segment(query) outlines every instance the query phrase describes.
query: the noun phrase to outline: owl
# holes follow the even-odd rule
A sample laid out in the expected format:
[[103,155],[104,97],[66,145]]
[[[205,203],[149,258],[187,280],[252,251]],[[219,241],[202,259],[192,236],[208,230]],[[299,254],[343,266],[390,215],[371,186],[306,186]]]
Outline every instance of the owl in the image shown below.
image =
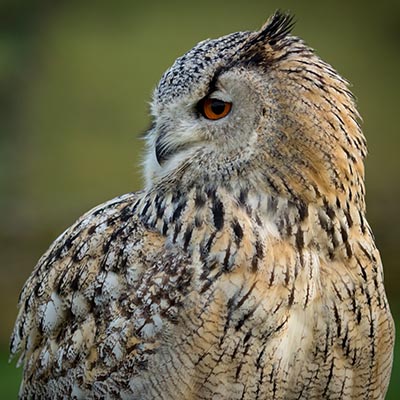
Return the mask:
[[384,288],[382,265],[366,216],[363,159],[366,155],[366,143],[359,124],[360,119],[346,81],[299,38],[291,35],[292,17],[277,11],[259,31],[234,33],[217,39],[203,41],[177,60],[162,77],[153,94],[151,109],[153,121],[147,135],[147,153],[144,165],[146,182],[143,191],[123,195],[91,210],[57,238],[38,263],[20,294],[19,311],[11,341],[11,354],[19,353],[24,372],[19,395],[20,399],[366,399],[384,399],[391,371],[394,327]]

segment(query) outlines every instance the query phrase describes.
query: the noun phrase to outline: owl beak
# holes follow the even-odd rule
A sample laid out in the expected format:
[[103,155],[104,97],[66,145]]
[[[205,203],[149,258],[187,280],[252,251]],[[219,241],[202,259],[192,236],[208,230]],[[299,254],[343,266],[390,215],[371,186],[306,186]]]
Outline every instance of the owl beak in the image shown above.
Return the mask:
[[160,124],[153,131],[156,136],[154,144],[155,154],[157,160],[160,166],[162,166],[173,157],[177,154],[191,149],[195,149],[203,142],[196,131],[186,130],[172,129],[166,126]]
[[162,135],[162,134],[157,137],[155,145],[155,152],[157,160],[161,167],[174,151],[174,149],[169,145],[168,141],[164,140],[165,135]]
[[168,159],[169,159],[175,154],[185,149],[191,145],[188,143],[180,143],[176,140],[172,140],[170,136],[166,134],[161,133],[157,138],[155,144],[155,154],[158,162],[161,167]]

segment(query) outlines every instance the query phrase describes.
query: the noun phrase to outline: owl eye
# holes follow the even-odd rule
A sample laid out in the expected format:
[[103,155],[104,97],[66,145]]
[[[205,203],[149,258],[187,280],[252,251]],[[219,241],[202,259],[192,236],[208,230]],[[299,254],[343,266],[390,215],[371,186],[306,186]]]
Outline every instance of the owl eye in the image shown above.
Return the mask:
[[233,103],[223,101],[218,99],[212,98],[207,97],[201,101],[198,106],[201,114],[206,118],[212,120],[217,120],[222,118],[226,116],[230,111]]

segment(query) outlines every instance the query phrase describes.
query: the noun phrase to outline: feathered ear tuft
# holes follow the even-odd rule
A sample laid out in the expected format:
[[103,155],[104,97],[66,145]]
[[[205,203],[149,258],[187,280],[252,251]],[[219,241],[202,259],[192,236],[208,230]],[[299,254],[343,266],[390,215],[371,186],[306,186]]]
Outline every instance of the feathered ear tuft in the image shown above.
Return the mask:
[[287,13],[284,13],[278,10],[270,17],[260,30],[252,33],[244,43],[241,49],[240,48],[234,61],[241,60],[247,63],[268,64],[273,61],[269,54],[265,51],[268,46],[270,46],[274,49],[280,48],[279,43],[284,38],[289,35],[294,25],[294,17]]
[[240,59],[258,63],[267,62],[272,61],[266,56],[265,49],[267,45],[274,47],[275,45],[279,46],[279,42],[288,35],[289,35],[294,25],[294,17],[287,13],[284,13],[278,10],[270,17],[260,30],[252,33],[242,47],[238,52],[238,56]]
[[272,45],[282,39],[290,33],[295,23],[293,16],[287,13],[284,13],[278,9],[267,21],[263,26],[258,33],[257,38],[258,41],[268,41],[268,43]]

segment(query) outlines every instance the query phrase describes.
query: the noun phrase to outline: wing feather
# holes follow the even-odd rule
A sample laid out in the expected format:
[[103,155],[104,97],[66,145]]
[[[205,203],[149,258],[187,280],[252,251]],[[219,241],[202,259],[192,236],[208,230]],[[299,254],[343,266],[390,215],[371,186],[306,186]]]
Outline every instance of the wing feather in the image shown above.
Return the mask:
[[[139,195],[129,194],[113,200],[88,212],[61,235],[55,241],[39,261],[23,289],[19,301],[19,312],[11,341],[11,354],[20,353],[19,364],[24,363],[24,376],[20,396],[26,396],[30,393],[46,396],[54,386],[64,387],[64,395],[79,395],[84,387],[89,387],[95,380],[99,394],[103,390],[100,384],[102,376],[125,366],[140,368],[140,360],[144,362],[147,348],[157,346],[154,334],[157,330],[148,322],[150,316],[135,307],[138,303],[135,288],[140,282],[145,271],[153,264],[157,254],[163,246],[163,239],[160,234],[147,230],[135,214],[135,205]],[[141,323],[146,331],[146,342],[139,333]],[[136,323],[132,323],[131,317],[135,314]]]

